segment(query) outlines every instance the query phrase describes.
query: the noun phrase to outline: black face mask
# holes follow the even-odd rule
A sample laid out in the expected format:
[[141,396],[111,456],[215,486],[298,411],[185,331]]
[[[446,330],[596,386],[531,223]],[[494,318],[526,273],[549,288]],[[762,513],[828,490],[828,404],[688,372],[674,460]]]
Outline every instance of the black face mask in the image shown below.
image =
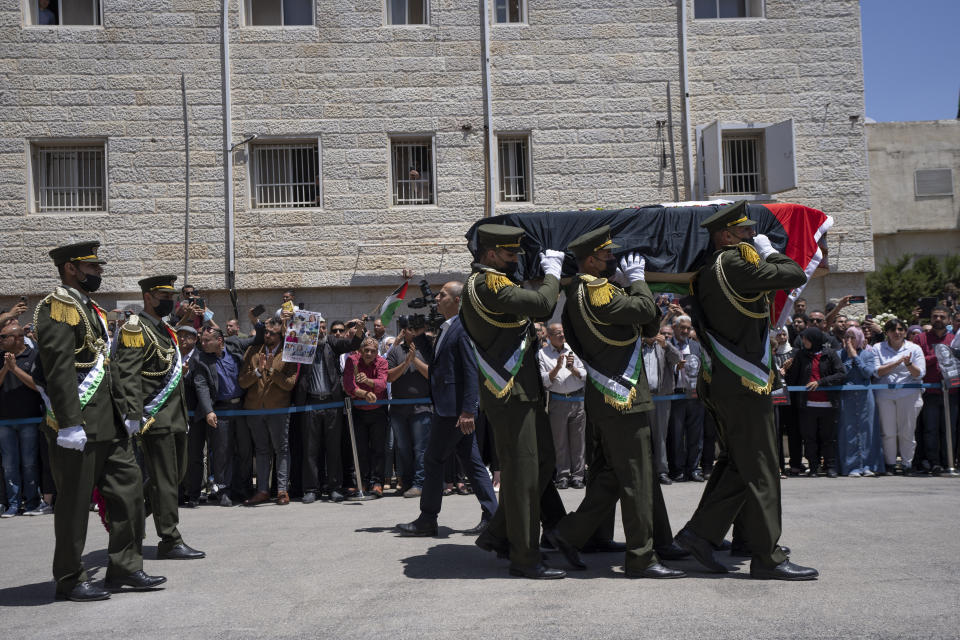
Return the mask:
[[100,275],[90,274],[85,274],[85,279],[78,281],[79,284],[86,292],[91,293],[96,292],[99,288],[102,282],[102,278]]
[[617,268],[617,262],[615,258],[610,259],[605,261],[605,265],[604,269],[600,271],[599,276],[601,277],[608,278],[612,277],[615,273]]
[[506,262],[502,270],[506,275],[512,279],[515,277],[519,266],[519,262]]
[[168,315],[173,311],[174,303],[172,299],[166,300],[160,300],[158,304],[154,306],[153,310],[155,314],[159,317],[164,317]]

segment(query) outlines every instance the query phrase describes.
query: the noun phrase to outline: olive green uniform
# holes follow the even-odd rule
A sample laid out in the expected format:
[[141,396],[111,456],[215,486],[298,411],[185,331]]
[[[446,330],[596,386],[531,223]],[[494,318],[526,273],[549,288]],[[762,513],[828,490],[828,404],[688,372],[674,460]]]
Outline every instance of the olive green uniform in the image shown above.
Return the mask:
[[106,345],[109,341],[95,303],[77,290],[59,286],[57,291],[40,302],[34,317],[40,358],[45,382],[44,387],[58,429],[82,424],[87,440],[82,451],[57,446],[57,431],[48,424],[44,427],[57,494],[54,518],[55,544],[53,571],[58,595],[67,595],[77,583],[89,580],[81,560],[86,539],[92,490],[97,487],[103,497],[110,528],[106,577],[121,577],[142,569],[143,503],[141,474],[111,390],[117,376],[112,363],[107,356],[104,378],[89,401],[82,407],[78,394],[78,383],[94,366],[99,351],[109,356]]
[[735,347],[743,362],[762,363],[769,344],[769,294],[782,289],[792,289],[805,283],[807,278],[798,264],[782,254],[774,253],[763,260],[747,242],[714,253],[708,264],[698,272],[693,287],[699,309],[695,319],[705,357],[698,386],[698,394],[715,419],[721,451],[697,509],[687,526],[695,534],[718,545],[735,519],[742,525],[754,554],[754,561],[770,569],[787,559],[777,544],[781,533],[781,501],[777,438],[770,394],[773,372],[764,380],[752,379],[727,363],[737,363],[719,350],[707,332]]
[[[601,389],[602,383],[593,374],[590,366],[585,391],[585,409],[594,441],[585,497],[577,510],[560,521],[556,531],[570,544],[580,548],[586,543],[599,525],[607,521],[616,503],[620,499],[627,548],[625,566],[627,572],[640,572],[658,562],[654,549],[654,538],[660,544],[669,544],[671,537],[669,521],[652,460],[650,426],[646,413],[654,407],[645,374],[641,369],[630,400],[625,402],[610,401]],[[582,274],[576,277],[566,289],[566,302],[563,314],[564,333],[573,350],[587,363],[615,363],[620,371],[638,348],[640,336],[653,337],[659,330],[659,312],[649,288],[643,280],[634,281],[626,290]],[[593,298],[588,283],[606,291],[605,295]],[[642,352],[638,363],[642,368]]]
[[488,534],[509,540],[511,563],[519,567],[533,567],[540,563],[539,539],[542,499],[550,492],[551,503],[557,502],[557,520],[563,512],[563,507],[552,481],[555,459],[552,435],[544,407],[544,396],[536,357],[535,334],[531,319],[545,318],[551,315],[559,293],[559,279],[547,274],[538,290],[526,290],[509,281],[505,275],[478,264],[473,264],[473,272],[465,285],[460,311],[461,320],[470,338],[483,353],[508,355],[516,350],[524,335],[530,344],[507,392],[498,397],[485,377],[481,365],[479,403],[493,429],[494,441],[501,467],[501,489],[498,508],[487,529]]
[[[150,503],[157,534],[160,539],[157,553],[164,554],[183,541],[179,531],[178,500],[180,484],[184,478],[187,466],[187,409],[182,377],[166,400],[142,429],[140,438],[148,479],[144,492]],[[145,408],[164,388],[177,363],[177,345],[173,331],[163,320],[158,321],[141,312],[136,321],[128,322],[120,328],[114,360],[118,376],[116,387],[119,405],[126,420],[139,420],[145,417]]]

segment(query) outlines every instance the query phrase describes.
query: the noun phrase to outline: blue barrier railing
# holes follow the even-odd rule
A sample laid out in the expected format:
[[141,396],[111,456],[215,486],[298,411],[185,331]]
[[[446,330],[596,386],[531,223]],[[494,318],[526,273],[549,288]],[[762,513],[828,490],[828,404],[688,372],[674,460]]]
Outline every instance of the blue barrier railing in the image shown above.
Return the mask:
[[[318,404],[298,405],[275,409],[268,409],[248,410],[244,409],[230,410],[222,410],[214,412],[220,417],[227,417],[251,415],[268,415],[289,414],[334,408],[343,408],[343,401]],[[932,388],[940,389],[941,385],[933,383],[905,383],[899,384],[851,385],[818,387],[817,391],[854,391],[917,388],[927,389]],[[422,398],[385,400],[372,403],[364,401],[354,401],[352,406],[375,406],[398,405],[431,404],[431,398]],[[41,423],[42,417],[0,420],[0,426]],[[660,402],[688,398],[681,393],[661,396],[653,396],[653,402]],[[574,402],[580,402],[584,400],[584,396],[564,396],[551,393],[551,397],[559,401]],[[804,392],[808,390],[803,386],[788,386],[787,391]]]

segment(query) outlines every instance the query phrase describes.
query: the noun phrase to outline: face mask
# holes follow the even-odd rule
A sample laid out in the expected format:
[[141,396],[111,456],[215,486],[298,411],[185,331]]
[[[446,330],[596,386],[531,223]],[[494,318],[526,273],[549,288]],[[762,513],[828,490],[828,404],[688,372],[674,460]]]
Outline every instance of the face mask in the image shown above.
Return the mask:
[[157,305],[154,306],[154,311],[156,315],[162,318],[168,315],[172,312],[174,304],[172,299],[167,300],[160,300]]
[[512,278],[515,276],[519,266],[519,262],[507,262],[502,270],[508,277]]
[[605,265],[604,269],[600,271],[599,275],[600,277],[609,278],[615,274],[617,267],[617,262],[615,258],[610,259],[605,261]]
[[89,293],[97,292],[102,282],[102,277],[94,274],[85,274],[85,278],[79,281],[80,286]]

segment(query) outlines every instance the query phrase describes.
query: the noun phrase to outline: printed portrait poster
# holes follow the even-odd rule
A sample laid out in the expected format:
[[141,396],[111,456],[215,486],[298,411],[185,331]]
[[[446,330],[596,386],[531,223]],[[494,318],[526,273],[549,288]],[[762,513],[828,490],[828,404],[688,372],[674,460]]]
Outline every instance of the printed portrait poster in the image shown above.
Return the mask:
[[285,362],[312,364],[313,362],[319,338],[319,324],[322,316],[317,312],[296,309],[285,331],[282,359]]

